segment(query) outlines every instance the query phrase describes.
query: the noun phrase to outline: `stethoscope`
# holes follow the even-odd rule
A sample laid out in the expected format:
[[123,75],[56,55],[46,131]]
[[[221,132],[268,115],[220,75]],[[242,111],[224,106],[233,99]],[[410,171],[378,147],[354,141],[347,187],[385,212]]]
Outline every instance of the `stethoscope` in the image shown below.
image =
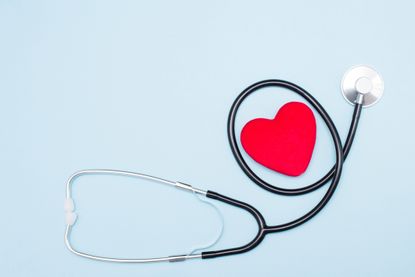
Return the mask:
[[[298,85],[282,80],[266,80],[258,82],[246,88],[235,100],[231,108],[228,119],[227,128],[228,137],[232,153],[243,172],[256,184],[270,192],[282,195],[293,196],[309,193],[330,182],[329,188],[317,205],[304,215],[290,222],[278,225],[268,225],[263,216],[256,208],[242,201],[231,198],[213,191],[200,189],[184,183],[171,181],[148,175],[126,171],[102,169],[92,170],[84,170],[77,172],[70,177],[66,184],[66,191],[65,208],[66,220],[65,243],[69,250],[75,254],[87,258],[103,261],[126,263],[143,263],[168,261],[173,262],[191,259],[207,259],[230,255],[240,254],[251,250],[260,244],[266,235],[291,229],[303,224],[312,218],[322,210],[331,198],[340,180],[343,164],[351,148],[356,132],[362,109],[375,104],[382,96],[384,87],[382,78],[376,71],[367,66],[356,66],[346,71],[341,84],[341,88],[343,95],[348,102],[354,106],[354,110],[346,141],[342,144],[337,130],[329,115],[317,100],[309,93]],[[77,217],[74,202],[71,195],[71,187],[75,180],[82,175],[107,174],[134,177],[156,182],[194,193],[195,195],[212,199],[240,208],[250,213],[254,218],[258,226],[258,230],[254,238],[247,244],[237,247],[219,250],[198,252],[193,250],[190,254],[138,259],[107,257],[90,254],[76,250],[70,242],[70,234]],[[235,121],[238,110],[243,101],[254,92],[266,87],[275,87],[284,88],[296,93],[306,100],[321,117],[328,128],[334,143],[336,158],[334,166],[319,180],[309,185],[300,188],[290,189],[274,186],[265,181],[253,172],[243,157],[237,142],[235,131]]]

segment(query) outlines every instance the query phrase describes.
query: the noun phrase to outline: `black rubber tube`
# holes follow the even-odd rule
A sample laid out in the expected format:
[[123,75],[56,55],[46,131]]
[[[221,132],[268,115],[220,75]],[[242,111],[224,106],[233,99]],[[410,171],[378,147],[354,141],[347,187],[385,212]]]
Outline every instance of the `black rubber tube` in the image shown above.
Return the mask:
[[[304,89],[292,83],[281,80],[265,80],[256,83],[245,89],[235,100],[232,106],[229,114],[227,127],[229,143],[234,157],[244,173],[255,183],[261,187],[273,193],[291,196],[299,195],[311,192],[319,188],[331,180],[331,184],[322,198],[315,207],[304,215],[290,222],[278,225],[271,226],[267,226],[261,213],[249,204],[224,196],[214,192],[208,191],[206,196],[244,209],[251,213],[258,223],[258,232],[254,239],[244,246],[214,251],[202,252],[202,258],[211,258],[247,252],[257,246],[264,238],[266,234],[271,233],[285,231],[296,227],[308,221],[323,209],[332,196],[339,182],[341,176],[343,163],[349,152],[356,132],[362,108],[362,104],[355,104],[355,107],[347,138],[343,147],[337,129],[328,114],[317,100]],[[236,139],[235,130],[235,119],[239,108],[242,102],[252,93],[264,87],[280,87],[288,89],[303,97],[319,114],[327,126],[333,139],[336,156],[336,160],[334,166],[326,175],[316,182],[310,185],[294,189],[288,189],[274,186],[266,182],[254,173],[243,158]]]
[[250,242],[245,245],[238,247],[226,249],[219,251],[210,251],[202,253],[202,258],[212,258],[221,256],[237,254],[246,252],[256,247],[264,238],[266,233],[265,232],[266,226],[265,221],[261,213],[257,209],[250,205],[241,201],[237,200],[231,198],[212,191],[208,191],[206,195],[209,198],[215,199],[234,206],[244,209],[250,213],[255,219],[258,225],[258,231],[256,235]]

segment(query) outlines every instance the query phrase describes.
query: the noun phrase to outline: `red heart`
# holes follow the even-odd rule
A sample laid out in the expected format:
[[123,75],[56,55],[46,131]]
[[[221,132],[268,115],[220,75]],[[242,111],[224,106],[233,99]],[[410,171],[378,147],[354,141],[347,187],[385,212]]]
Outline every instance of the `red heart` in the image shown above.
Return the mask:
[[259,163],[268,168],[289,176],[298,176],[305,172],[310,162],[316,139],[316,123],[314,115],[311,109],[303,103],[297,102],[289,102],[280,108],[274,119],[257,118],[250,121],[243,127],[241,134],[241,142],[243,147],[250,157]]

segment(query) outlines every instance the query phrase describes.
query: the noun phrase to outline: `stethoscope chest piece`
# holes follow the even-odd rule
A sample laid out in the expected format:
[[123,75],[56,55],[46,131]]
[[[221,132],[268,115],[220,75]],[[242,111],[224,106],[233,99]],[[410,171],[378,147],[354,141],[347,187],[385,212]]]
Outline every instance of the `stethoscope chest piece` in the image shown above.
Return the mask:
[[345,74],[342,80],[341,87],[343,95],[350,104],[354,105],[359,97],[359,95],[362,99],[363,107],[368,107],[373,105],[379,101],[383,94],[384,87],[384,83],[382,78],[379,73],[370,67],[361,65],[350,68]]

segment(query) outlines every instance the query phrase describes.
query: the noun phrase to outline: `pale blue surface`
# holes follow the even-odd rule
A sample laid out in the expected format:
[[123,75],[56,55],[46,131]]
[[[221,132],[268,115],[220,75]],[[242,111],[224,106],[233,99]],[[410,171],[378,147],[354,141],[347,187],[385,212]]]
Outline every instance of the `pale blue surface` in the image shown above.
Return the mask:
[[[2,1],[0,5],[0,69],[1,181],[0,276],[263,276],[268,273],[277,276],[414,276],[415,188],[413,177],[415,94],[414,82],[415,70],[414,4],[409,1],[156,1]],[[385,78],[385,96],[377,105],[364,111],[355,144],[347,161],[339,188],[325,210],[310,222],[291,231],[268,236],[258,248],[246,254],[218,259],[171,264],[123,265],[90,261],[71,254],[63,244],[64,221],[63,215],[64,182],[71,173],[82,168],[115,168],[142,172],[211,189],[248,202],[259,208],[270,224],[281,223],[306,213],[320,198],[324,189],[310,195],[292,198],[270,194],[253,184],[241,171],[231,155],[226,136],[226,119],[232,101],[242,89],[253,82],[268,78],[280,78],[295,82],[307,89],[326,107],[344,139],[353,109],[340,95],[339,82],[346,68],[360,63],[373,65]],[[180,254],[212,238],[217,230],[218,219],[209,207],[198,202],[190,195],[156,185],[144,186],[132,179],[84,178],[73,190],[80,216],[74,234],[74,244],[81,249],[103,254],[134,256]],[[257,173],[273,182],[290,187],[317,179],[331,166],[334,154],[328,133],[319,118],[317,147],[308,172],[298,179],[285,178],[254,165]],[[247,213],[220,204],[225,215],[226,227],[223,239],[215,249],[239,245],[251,239],[255,232],[255,223]],[[297,98],[290,93],[267,90],[250,98],[241,109],[238,119],[238,129],[249,119],[260,116],[271,117],[282,103]]]

